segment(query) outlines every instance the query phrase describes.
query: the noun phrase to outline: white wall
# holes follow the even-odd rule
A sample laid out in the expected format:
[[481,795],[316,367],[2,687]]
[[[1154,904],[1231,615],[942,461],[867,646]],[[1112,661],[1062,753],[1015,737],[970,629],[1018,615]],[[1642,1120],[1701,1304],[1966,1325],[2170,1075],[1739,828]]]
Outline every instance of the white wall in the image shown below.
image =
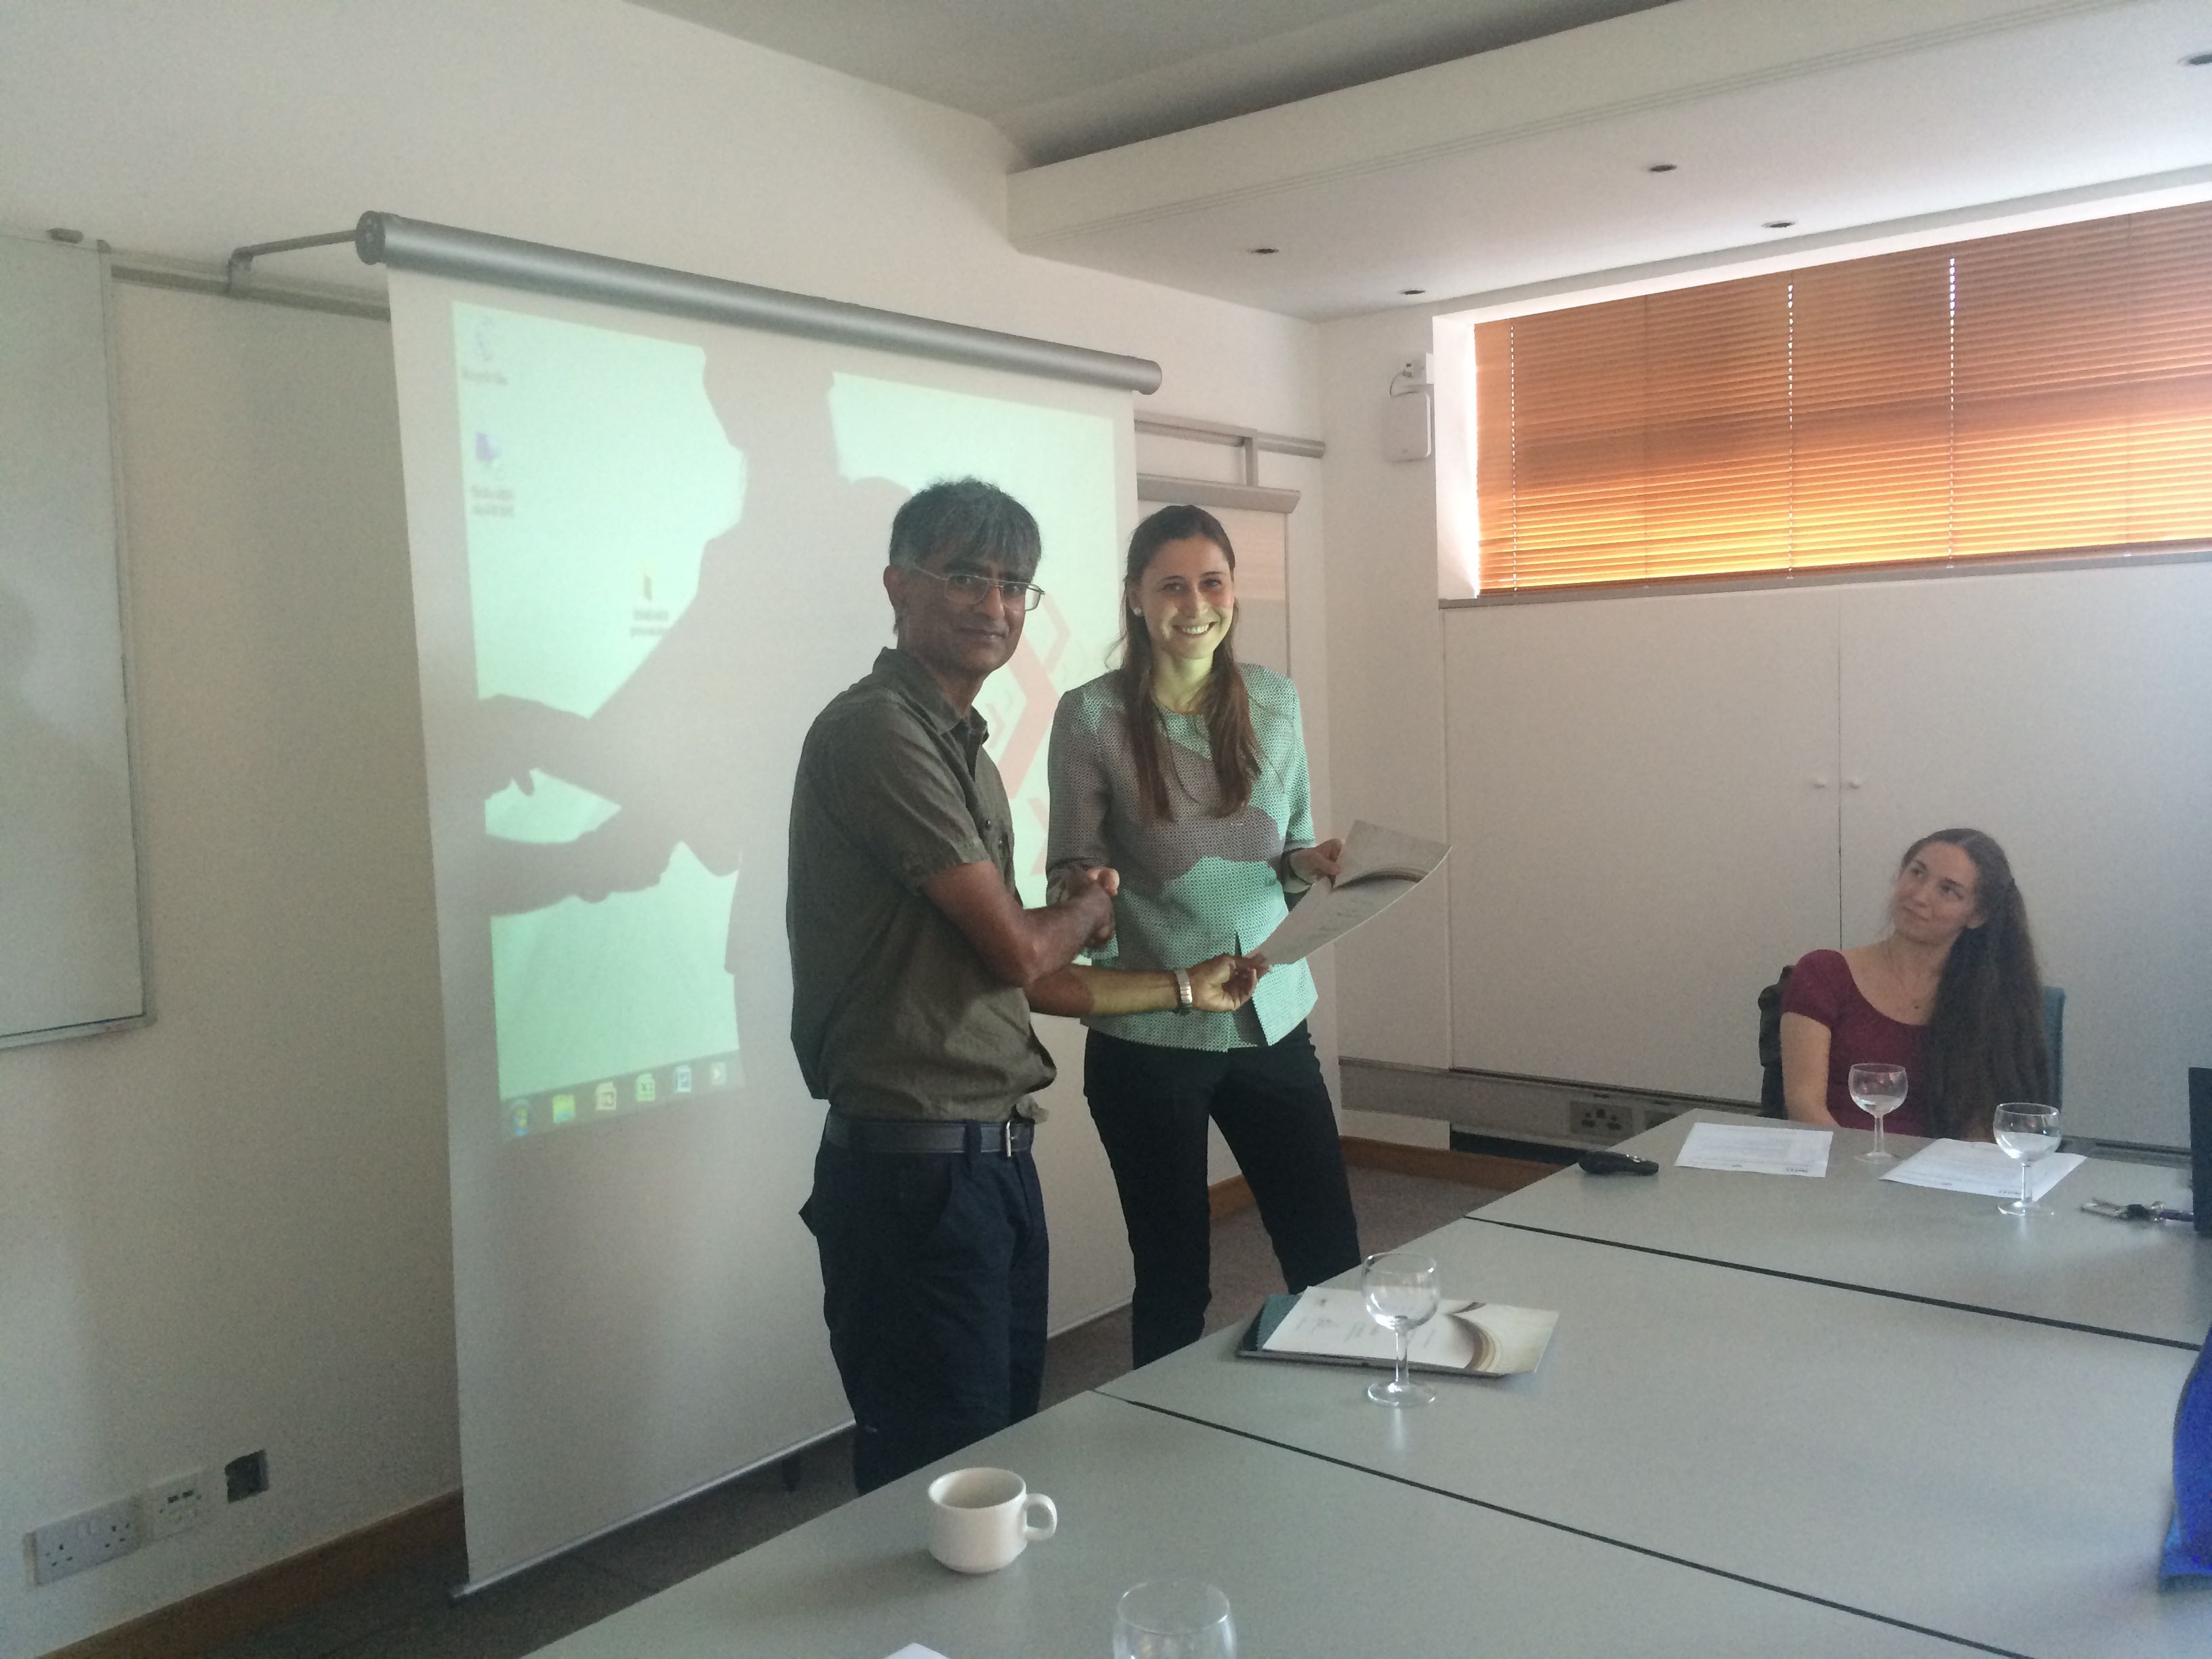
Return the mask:
[[[1329,617],[1329,731],[1333,788],[1344,820],[1358,816],[1438,838],[1447,836],[1443,624],[1437,602],[1433,466],[1385,459],[1382,434],[1391,376],[1409,358],[1430,349],[1429,313],[1408,310],[1337,322],[1322,327],[1323,421],[1330,447],[1326,461],[1327,607]],[[1453,866],[1388,912],[1334,948],[1338,1048],[1346,1055],[1437,1067],[1450,1064],[1451,1014],[1449,923]],[[1345,1133],[1439,1146],[1449,1139],[1445,1124],[1362,1112],[1344,1114]]]
[[[450,1489],[455,1480],[449,1256],[428,866],[398,479],[382,332],[374,325],[125,289],[118,302],[155,1024],[144,1031],[0,1054],[0,1534],[12,1536],[178,1470],[267,1446],[276,1489],[200,1531],[37,1591],[0,1574],[0,1656],[35,1654]],[[1282,432],[1318,428],[1316,332],[1304,324],[1013,254],[1001,234],[1006,146],[985,125],[611,0],[18,0],[0,13],[0,225],[77,227],[119,247],[217,262],[234,245],[344,227],[368,207],[1159,359],[1161,410]],[[1048,1143],[1060,1319],[1106,1306],[1127,1281],[1118,1212],[1077,1093],[1063,1081]],[[258,480],[276,460],[309,478],[332,447],[391,475],[390,489],[285,507]],[[1319,534],[1301,523],[1292,558],[1297,648],[1325,654]],[[331,255],[267,268],[362,279]],[[1079,1055],[1073,1030],[1054,1036],[1066,1075]]]

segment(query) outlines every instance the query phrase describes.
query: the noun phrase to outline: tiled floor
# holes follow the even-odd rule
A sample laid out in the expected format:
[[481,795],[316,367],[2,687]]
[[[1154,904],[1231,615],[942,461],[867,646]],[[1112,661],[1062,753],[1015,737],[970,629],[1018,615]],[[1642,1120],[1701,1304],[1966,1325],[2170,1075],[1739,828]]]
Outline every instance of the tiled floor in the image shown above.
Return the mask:
[[[732,1482],[454,1605],[447,1591],[466,1577],[461,1555],[423,1563],[356,1588],[287,1623],[218,1650],[213,1659],[506,1659],[529,1652],[840,1504],[853,1496],[847,1447],[842,1436],[806,1454],[799,1489],[788,1493],[773,1468]],[[1497,1194],[1446,1182],[1356,1168],[1350,1172],[1364,1249],[1387,1249],[1427,1232]],[[1249,1209],[1215,1225],[1210,1331],[1246,1320],[1281,1282],[1256,1212]],[[1121,1375],[1128,1366],[1126,1310],[1061,1334],[1048,1347],[1045,1396],[1048,1406]]]

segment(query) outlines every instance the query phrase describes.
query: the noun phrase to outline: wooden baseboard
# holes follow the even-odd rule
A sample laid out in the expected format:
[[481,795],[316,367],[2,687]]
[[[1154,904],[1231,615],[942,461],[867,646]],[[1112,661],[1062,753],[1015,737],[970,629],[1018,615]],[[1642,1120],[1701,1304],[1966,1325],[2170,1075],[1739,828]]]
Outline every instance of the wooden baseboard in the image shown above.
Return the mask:
[[1209,1187],[1210,1218],[1217,1221],[1252,1206],[1255,1201],[1246,1179],[1240,1173]]
[[464,1539],[461,1497],[458,1490],[48,1654],[47,1659],[187,1659],[295,1615],[350,1587],[458,1544]]
[[1357,1137],[1344,1137],[1340,1142],[1346,1164],[1449,1181],[1501,1191],[1515,1191],[1554,1172],[1555,1165],[1491,1154],[1411,1146]]

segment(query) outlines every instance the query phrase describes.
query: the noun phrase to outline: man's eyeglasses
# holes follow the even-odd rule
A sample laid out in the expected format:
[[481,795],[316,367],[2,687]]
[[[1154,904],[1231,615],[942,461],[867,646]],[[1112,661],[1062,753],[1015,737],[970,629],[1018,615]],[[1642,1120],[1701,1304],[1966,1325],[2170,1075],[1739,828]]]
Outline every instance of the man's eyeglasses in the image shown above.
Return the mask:
[[1036,610],[1044,596],[1044,590],[1035,585],[1011,580],[999,580],[970,571],[942,575],[917,566],[906,566],[908,570],[945,585],[957,603],[969,608],[981,606],[994,587],[1006,608],[1028,611]]

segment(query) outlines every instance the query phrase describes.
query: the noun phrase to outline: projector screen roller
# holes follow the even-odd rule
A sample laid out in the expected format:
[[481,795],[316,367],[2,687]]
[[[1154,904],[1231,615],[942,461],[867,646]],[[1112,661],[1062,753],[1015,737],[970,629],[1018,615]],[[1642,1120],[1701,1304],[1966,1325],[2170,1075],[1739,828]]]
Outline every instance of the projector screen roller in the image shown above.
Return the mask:
[[980,700],[1013,805],[1024,896],[1042,899],[1046,741],[1059,692],[1103,671],[1117,634],[1120,552],[1134,511],[1129,394],[394,271],[392,286],[446,1022],[464,1483],[473,1578],[496,1574],[832,1428],[846,1416],[821,1329],[813,1242],[798,1219],[822,1122],[792,1054],[784,882],[791,781],[812,717],[892,638],[882,574],[892,514],[914,491],[942,477],[979,476],[1014,494],[1040,522],[1045,600]]

